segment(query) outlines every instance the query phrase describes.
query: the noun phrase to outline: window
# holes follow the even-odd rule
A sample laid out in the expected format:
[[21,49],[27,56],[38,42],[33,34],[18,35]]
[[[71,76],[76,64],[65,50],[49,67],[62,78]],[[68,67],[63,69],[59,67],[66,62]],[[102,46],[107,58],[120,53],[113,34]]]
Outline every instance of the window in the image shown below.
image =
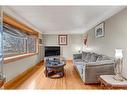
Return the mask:
[[36,52],[36,37],[29,35],[25,33],[20,30],[6,24],[4,24],[4,28],[2,29],[4,29],[3,36],[3,43],[4,57],[8,57],[16,55],[24,54],[28,53],[32,53]]
[[27,48],[29,53],[37,52],[36,51],[36,38],[34,37],[29,36],[27,42],[27,46],[28,44]]
[[[1,13],[0,15],[0,63],[2,59],[2,53],[3,55],[2,50],[2,26],[1,17]],[[1,9],[0,11],[1,12]]]
[[0,60],[2,56],[2,27],[1,20],[1,16],[0,19]]

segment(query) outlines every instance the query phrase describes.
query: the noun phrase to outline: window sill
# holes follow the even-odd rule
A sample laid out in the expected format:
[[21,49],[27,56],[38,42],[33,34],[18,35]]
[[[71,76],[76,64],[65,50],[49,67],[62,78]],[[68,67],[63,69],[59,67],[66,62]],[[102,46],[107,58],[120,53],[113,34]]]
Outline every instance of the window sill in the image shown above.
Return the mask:
[[32,56],[37,54],[39,53],[27,53],[29,54],[16,55],[17,56],[8,57],[4,58],[4,64],[5,64],[19,60],[24,58]]

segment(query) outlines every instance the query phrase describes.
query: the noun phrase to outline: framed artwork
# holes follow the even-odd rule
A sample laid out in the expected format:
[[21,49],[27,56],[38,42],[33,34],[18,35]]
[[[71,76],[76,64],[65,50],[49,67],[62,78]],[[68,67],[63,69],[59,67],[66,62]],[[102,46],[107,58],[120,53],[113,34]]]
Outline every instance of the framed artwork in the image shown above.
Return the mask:
[[95,37],[97,38],[104,37],[104,23],[102,23],[100,24],[95,27]]
[[67,35],[59,35],[58,37],[58,41],[59,45],[67,45]]

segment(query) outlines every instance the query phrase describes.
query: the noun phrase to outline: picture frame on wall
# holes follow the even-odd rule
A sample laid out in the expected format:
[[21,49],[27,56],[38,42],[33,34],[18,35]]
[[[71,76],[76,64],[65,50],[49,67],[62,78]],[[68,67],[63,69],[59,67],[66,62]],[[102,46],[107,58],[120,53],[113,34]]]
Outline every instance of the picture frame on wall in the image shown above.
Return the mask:
[[58,35],[58,44],[61,45],[67,45],[67,35]]
[[104,31],[105,33],[104,27],[104,23],[105,22],[101,23],[95,27],[95,37],[97,38],[104,37]]

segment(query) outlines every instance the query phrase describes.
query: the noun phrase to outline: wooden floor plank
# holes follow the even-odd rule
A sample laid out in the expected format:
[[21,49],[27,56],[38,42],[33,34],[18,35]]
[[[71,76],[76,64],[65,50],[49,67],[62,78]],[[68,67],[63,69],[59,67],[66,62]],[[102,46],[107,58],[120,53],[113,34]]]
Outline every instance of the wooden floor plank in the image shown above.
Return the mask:
[[69,63],[68,61],[65,67],[65,76],[62,78],[56,79],[52,79],[45,77],[44,72],[44,66],[38,67],[36,67],[35,70],[34,68],[32,72],[19,81],[18,82],[16,86],[9,89],[103,89],[99,86],[101,85],[85,85],[81,79],[80,78],[78,74],[74,68],[72,62],[69,61]]

